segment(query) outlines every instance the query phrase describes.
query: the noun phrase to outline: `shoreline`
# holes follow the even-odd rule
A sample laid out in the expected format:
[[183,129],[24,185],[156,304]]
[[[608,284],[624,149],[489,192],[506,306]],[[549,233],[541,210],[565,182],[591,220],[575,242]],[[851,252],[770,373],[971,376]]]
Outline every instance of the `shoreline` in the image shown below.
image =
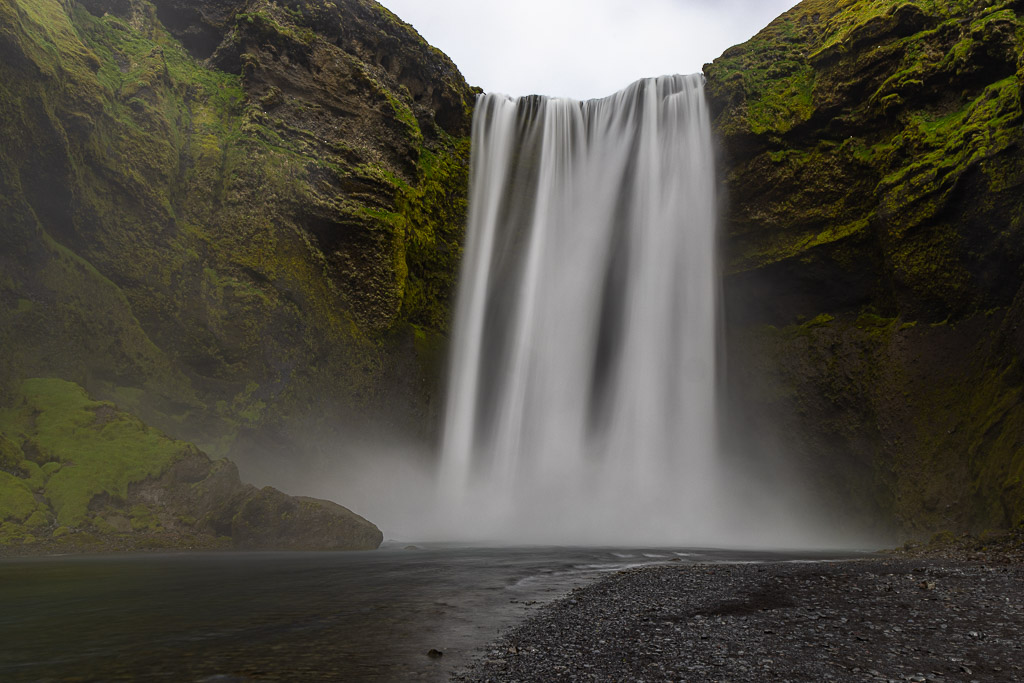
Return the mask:
[[[975,538],[910,547],[884,555],[842,558],[706,551],[646,566],[631,565],[631,559],[655,557],[652,551],[583,550],[524,548],[507,549],[433,548],[411,553],[392,546],[389,552],[331,552],[337,560],[315,553],[268,553],[326,572],[323,584],[334,601],[342,594],[378,607],[393,603],[395,610],[373,642],[386,642],[398,624],[425,638],[400,637],[407,650],[401,663],[390,645],[387,666],[431,680],[490,681],[607,680],[767,681],[850,680],[1023,681],[1024,572],[1019,531],[979,548]],[[201,579],[234,566],[276,572],[283,566],[276,558],[230,559],[231,555],[267,556],[267,552],[227,551],[183,551],[185,564]],[[159,580],[176,581],[175,595],[195,596],[177,566],[157,558],[180,553],[166,550],[104,553],[85,556],[112,562],[139,580],[137,559],[151,558]],[[287,581],[289,613],[279,625],[285,635],[310,607],[308,590]],[[337,666],[331,657],[296,655],[312,680],[332,680],[313,671]],[[65,572],[60,563],[84,555],[36,556],[21,559],[45,561],[47,571]],[[160,603],[162,591],[150,596],[149,578],[128,590]],[[202,645],[217,660],[235,650],[210,642]],[[130,594],[123,606],[129,616],[139,606]],[[23,571],[17,558],[4,558],[9,571]],[[364,643],[358,656],[374,659],[376,650]],[[262,653],[241,656],[245,672]],[[175,657],[162,663],[169,671],[180,665]],[[217,590],[216,598],[231,601],[231,591]],[[341,632],[330,637],[335,644],[348,642]],[[354,630],[361,639],[370,632],[361,627]],[[415,620],[428,617],[420,629]]]
[[472,664],[452,677],[465,683],[566,680],[585,681],[1024,681],[1024,565],[1018,562],[982,562],[933,557],[886,557],[828,562],[770,562],[758,564],[678,564],[627,570],[582,587],[543,607],[476,655]]
[[[390,544],[408,549],[411,544],[417,549],[440,545],[460,545],[385,540],[378,548],[365,550],[298,550],[287,548],[247,549],[234,547],[226,536],[221,538],[188,536],[186,541],[181,534],[102,535],[85,532],[83,540],[79,542],[75,533],[70,535],[70,543],[48,540],[24,544],[0,544],[0,559],[25,559],[67,556],[113,556],[187,553],[258,552],[368,552],[383,549]],[[935,534],[928,542],[908,541],[898,548],[880,549],[876,551],[832,549],[757,549],[701,547],[688,548],[696,551],[774,555],[783,554],[803,555],[860,554],[867,558],[907,558],[1024,564],[1024,523],[1012,530],[991,531],[976,535],[945,532]],[[466,547],[491,548],[520,548],[529,546],[473,543]],[[590,548],[595,546],[540,545],[536,548]]]

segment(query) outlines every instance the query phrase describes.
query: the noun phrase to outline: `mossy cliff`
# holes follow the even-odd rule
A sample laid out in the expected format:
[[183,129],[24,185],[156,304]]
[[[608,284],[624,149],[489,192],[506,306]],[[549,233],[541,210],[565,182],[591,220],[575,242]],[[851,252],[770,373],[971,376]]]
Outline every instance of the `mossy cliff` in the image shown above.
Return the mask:
[[388,428],[422,433],[436,408],[439,347],[445,335],[464,221],[471,108],[475,95],[450,61],[384,8],[371,0],[0,0],[0,393],[0,405],[16,403],[23,379],[60,377],[217,457],[229,454],[257,477],[291,469],[297,482],[314,475],[295,447],[300,436],[323,433],[343,445],[354,429],[382,419]]
[[845,511],[893,520],[901,532],[1010,526],[1024,519],[1024,134],[1024,1],[805,0],[743,45],[732,48],[705,69],[722,158],[725,213],[723,219],[728,400],[736,421],[726,433],[749,435],[730,442],[738,449],[795,455],[824,496],[845,501]]
[[93,401],[80,386],[58,379],[35,379],[22,382],[14,405],[0,412],[0,553],[75,549],[82,551],[172,548],[303,549],[375,549],[382,541],[381,531],[367,521],[330,501],[291,497],[269,487],[261,489],[241,483],[236,467],[229,460],[212,461],[191,444],[173,440],[108,402]]

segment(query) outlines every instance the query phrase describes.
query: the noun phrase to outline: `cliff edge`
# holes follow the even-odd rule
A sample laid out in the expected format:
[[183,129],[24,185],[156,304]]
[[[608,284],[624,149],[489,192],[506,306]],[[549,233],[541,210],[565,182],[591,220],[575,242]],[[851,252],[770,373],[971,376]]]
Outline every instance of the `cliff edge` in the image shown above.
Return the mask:
[[705,67],[716,132],[720,136],[725,209],[722,228],[729,402],[735,419],[726,434],[747,434],[730,442],[733,450],[794,455],[823,499],[846,500],[843,515],[892,519],[899,533],[1014,526],[1024,519],[1024,162],[1021,95],[1024,84],[1024,2],[805,0],[754,37]]

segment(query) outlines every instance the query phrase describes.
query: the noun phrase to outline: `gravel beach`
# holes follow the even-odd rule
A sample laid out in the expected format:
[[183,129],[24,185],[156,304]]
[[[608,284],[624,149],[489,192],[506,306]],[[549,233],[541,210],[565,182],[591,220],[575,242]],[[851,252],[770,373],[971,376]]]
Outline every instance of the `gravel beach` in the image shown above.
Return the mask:
[[545,607],[485,650],[471,667],[453,677],[459,681],[736,681],[1024,681],[1024,565],[1016,562],[983,563],[921,557],[834,562],[731,564],[674,564],[625,571],[580,589]]

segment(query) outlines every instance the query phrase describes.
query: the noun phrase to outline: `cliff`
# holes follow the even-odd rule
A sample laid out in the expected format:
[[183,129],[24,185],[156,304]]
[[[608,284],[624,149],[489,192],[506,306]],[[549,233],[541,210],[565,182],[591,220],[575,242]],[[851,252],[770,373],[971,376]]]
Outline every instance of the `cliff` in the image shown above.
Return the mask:
[[[380,430],[428,436],[438,405],[438,378],[465,216],[471,110],[474,95],[451,61],[372,0],[0,0],[0,487],[0,535],[10,544],[175,545],[273,547],[294,536],[298,547],[330,546],[335,540],[303,538],[299,526],[345,527],[348,511],[241,484],[228,455],[255,477],[291,485],[318,476],[320,439],[340,447]],[[821,500],[838,501],[836,519],[888,520],[897,533],[1012,526],[1024,519],[1024,166],[1021,92],[1024,85],[1024,1],[805,0],[746,43],[731,49],[704,70],[721,152],[726,379],[724,442],[740,466],[775,470],[793,462]],[[113,456],[123,449],[140,456],[130,467]],[[93,445],[76,453],[67,439]]]
[[[25,379],[60,378],[215,457],[230,456],[264,481],[283,471],[315,477],[316,460],[302,451],[302,438],[352,439],[357,430],[389,429],[424,435],[435,411],[440,357],[463,230],[472,103],[475,95],[450,61],[384,8],[370,0],[328,2],[231,0],[0,0],[0,349],[0,405],[20,406]],[[3,432],[21,450],[25,432]]]
[[755,451],[770,461],[794,457],[824,499],[849,501],[841,515],[889,518],[899,532],[1012,526],[1024,520],[1024,163],[1021,93],[1024,85],[1024,2],[805,0],[746,43],[730,49],[704,69],[722,156],[724,297],[726,314],[727,398],[734,419],[725,431],[733,451]]

